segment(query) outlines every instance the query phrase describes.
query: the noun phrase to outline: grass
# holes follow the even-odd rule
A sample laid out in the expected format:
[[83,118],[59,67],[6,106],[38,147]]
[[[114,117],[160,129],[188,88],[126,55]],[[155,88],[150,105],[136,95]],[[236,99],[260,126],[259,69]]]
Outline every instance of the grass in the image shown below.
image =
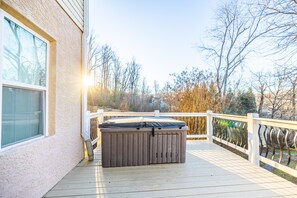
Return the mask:
[[[295,168],[297,164],[297,153],[294,149],[293,152],[291,149],[291,161],[289,165],[288,166],[289,167],[293,169],[295,169]],[[288,154],[286,150],[284,150],[283,153],[283,158],[281,163],[282,165],[286,165],[287,166],[288,158]],[[280,151],[281,150],[277,149],[276,148],[274,158],[273,160],[277,162],[279,161],[280,155]],[[268,159],[272,159],[272,151],[270,151],[267,156]],[[264,152],[263,151],[262,156],[265,156]]]
[[260,162],[260,166],[265,169],[285,179],[295,184],[297,184],[297,178],[280,170],[270,166],[264,163]]

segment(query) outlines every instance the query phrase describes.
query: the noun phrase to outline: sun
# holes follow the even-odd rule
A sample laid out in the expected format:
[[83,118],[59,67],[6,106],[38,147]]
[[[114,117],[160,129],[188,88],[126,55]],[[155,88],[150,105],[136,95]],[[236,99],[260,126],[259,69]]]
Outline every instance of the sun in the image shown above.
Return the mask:
[[90,87],[94,86],[94,78],[91,74],[91,76],[85,76],[83,80],[83,83],[85,87]]

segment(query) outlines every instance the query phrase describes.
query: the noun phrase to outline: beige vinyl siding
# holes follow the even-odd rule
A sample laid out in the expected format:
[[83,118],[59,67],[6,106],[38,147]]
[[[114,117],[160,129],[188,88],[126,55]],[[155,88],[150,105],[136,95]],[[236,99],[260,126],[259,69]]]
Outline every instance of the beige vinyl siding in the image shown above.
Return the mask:
[[76,24],[81,30],[83,30],[84,24],[84,0],[56,0],[64,10],[69,16]]

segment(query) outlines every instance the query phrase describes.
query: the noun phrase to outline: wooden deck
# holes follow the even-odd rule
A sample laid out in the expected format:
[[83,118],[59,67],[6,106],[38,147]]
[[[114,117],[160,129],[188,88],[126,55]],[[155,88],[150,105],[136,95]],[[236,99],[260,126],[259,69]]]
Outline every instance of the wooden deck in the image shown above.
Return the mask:
[[297,197],[297,185],[287,181],[271,173],[264,169],[251,164],[246,160],[214,144],[203,141],[187,141],[187,155],[186,163],[182,164],[166,164],[142,166],[114,168],[101,168],[100,150],[96,151],[96,157],[94,162],[83,161],[69,173],[50,191],[44,197],[135,197],[139,198],[148,197],[228,197]]

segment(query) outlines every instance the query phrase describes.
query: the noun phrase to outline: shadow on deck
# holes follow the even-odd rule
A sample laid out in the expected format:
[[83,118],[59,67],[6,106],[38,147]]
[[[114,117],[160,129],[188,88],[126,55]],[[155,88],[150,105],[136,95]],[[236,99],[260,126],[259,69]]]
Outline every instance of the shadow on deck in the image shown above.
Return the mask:
[[165,164],[142,166],[111,168],[102,168],[100,150],[96,150],[95,160],[93,162],[83,161],[79,164],[70,172],[50,191],[44,197],[148,197],[240,197],[297,197],[297,186],[294,184],[285,180],[262,168],[255,166],[248,161],[225,149],[217,145],[203,141],[187,141],[187,154],[186,163],[182,164]]

